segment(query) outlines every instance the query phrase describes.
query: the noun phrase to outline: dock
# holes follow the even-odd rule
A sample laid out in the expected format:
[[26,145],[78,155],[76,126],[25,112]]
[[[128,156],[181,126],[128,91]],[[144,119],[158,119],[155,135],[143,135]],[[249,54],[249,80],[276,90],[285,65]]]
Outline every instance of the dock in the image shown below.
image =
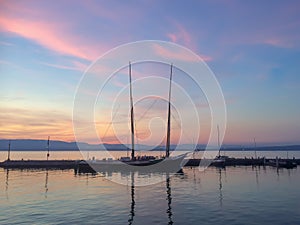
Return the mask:
[[[75,173],[96,173],[84,160],[7,160],[0,163],[0,168],[9,169],[74,169]],[[273,159],[259,158],[226,158],[224,165],[225,167],[232,166],[268,166],[272,167],[281,168],[291,169],[297,167],[300,163],[300,159],[281,159],[277,158]],[[192,159],[188,159],[187,164],[186,162],[185,167],[190,167],[199,166],[201,159]],[[212,162],[209,166],[219,166]],[[202,159],[203,160],[209,160],[209,159]]]
[[[281,168],[285,168],[289,169],[290,168],[294,168],[300,165],[300,159],[283,159],[277,158],[273,159],[261,158],[226,158],[226,159],[224,163],[225,168],[227,166],[268,166]],[[189,159],[187,163],[184,165],[187,167],[195,166],[199,166],[201,159],[194,159]],[[213,162],[209,165],[212,166],[216,166],[218,165]],[[209,160],[207,159],[202,159],[203,160]]]
[[29,168],[36,169],[74,169],[77,165],[78,164],[76,160],[7,160],[3,162],[0,162],[0,167],[5,168],[24,169],[31,169]]

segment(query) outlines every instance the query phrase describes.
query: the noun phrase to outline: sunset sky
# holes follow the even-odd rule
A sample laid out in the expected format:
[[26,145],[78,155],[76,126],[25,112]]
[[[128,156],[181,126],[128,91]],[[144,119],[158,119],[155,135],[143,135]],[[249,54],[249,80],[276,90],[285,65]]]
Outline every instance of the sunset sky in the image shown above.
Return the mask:
[[[300,1],[248,1],[226,0],[189,1],[58,1],[54,4],[50,1],[0,1],[0,139],[46,139],[49,134],[55,140],[74,141],[72,122],[73,101],[76,88],[86,68],[101,55],[113,48],[126,43],[143,40],[158,40],[174,42],[188,48],[203,58],[216,76],[223,91],[227,108],[227,127],[224,144],[235,144],[252,145],[254,136],[259,144],[300,144]],[[203,144],[207,140],[209,128],[204,123],[198,142]],[[208,107],[203,99],[198,102],[203,112],[209,115]],[[107,143],[115,143],[111,131],[108,131]],[[185,143],[190,143],[195,137],[187,133]],[[154,107],[158,112],[166,106],[162,102]],[[146,126],[139,125],[140,135],[145,134]],[[143,91],[135,89],[135,95]],[[100,133],[104,133],[106,128],[102,127]],[[148,105],[156,100],[150,99]],[[127,125],[123,124],[124,128],[126,133]],[[89,142],[97,143],[96,139]]]

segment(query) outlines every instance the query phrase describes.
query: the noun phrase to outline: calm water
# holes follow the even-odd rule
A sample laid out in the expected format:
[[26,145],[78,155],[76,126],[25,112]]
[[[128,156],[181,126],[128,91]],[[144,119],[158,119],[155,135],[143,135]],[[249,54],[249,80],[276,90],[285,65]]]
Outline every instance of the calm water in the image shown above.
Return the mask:
[[[283,169],[278,171],[272,168],[254,167],[229,167],[225,169],[210,168],[202,172],[195,168],[185,168],[184,173],[172,176],[161,174],[123,174],[119,173],[91,175],[75,175],[72,170],[31,171],[9,170],[0,169],[0,224],[7,224],[112,224],[196,224],[299,224],[300,218],[300,168],[289,170]],[[106,179],[112,177],[119,177],[129,185],[121,185]],[[136,182],[147,181],[157,180],[155,185],[137,186]]]

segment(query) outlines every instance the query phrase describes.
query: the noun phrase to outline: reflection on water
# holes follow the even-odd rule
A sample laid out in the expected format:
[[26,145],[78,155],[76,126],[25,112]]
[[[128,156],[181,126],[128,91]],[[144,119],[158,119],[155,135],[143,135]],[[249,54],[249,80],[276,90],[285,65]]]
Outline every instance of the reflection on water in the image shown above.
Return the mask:
[[166,213],[167,211],[168,219],[169,219],[168,223],[169,225],[173,224],[172,217],[172,208],[171,206],[172,202],[171,189],[170,178],[169,174],[167,174],[166,179],[166,185],[167,199],[167,203],[168,207]]
[[[129,225],[133,224],[135,213],[135,208],[136,204],[135,199],[135,175],[137,175],[137,173],[135,172],[130,172],[131,184],[131,197],[130,212],[128,222]],[[171,203],[172,205],[171,187],[170,178],[171,180],[170,174],[166,174],[166,190],[167,198],[166,196],[167,204],[167,208],[166,212],[168,217],[168,223],[169,225],[173,224],[172,217],[172,208]]]
[[6,172],[5,188],[6,199],[8,199],[8,193],[9,179],[9,169],[7,169]]
[[48,173],[49,175],[48,170],[47,168],[46,172],[45,185],[45,198],[47,198],[48,186]]
[[[0,169],[0,223],[6,224],[33,223],[42,223],[51,224],[68,223],[109,224],[185,224],[236,224],[255,224],[259,223],[272,224],[281,224],[285,223],[296,224],[300,219],[299,204],[300,170],[296,169],[291,170],[256,167],[227,167],[226,170],[219,168],[210,168],[201,173],[197,168],[185,168],[182,174],[175,175],[165,174],[118,173],[90,175],[74,175],[73,170],[8,170]],[[110,176],[116,176],[127,181],[128,186],[120,185],[105,179]],[[153,178],[160,181],[156,184],[144,186],[136,186],[136,182],[147,181]]]
[[[219,177],[219,197],[220,205],[222,208],[223,200],[222,186],[223,188],[222,183],[222,168],[216,168],[218,169]],[[225,168],[224,169],[225,171]]]
[[131,172],[131,203],[130,214],[130,218],[128,220],[128,224],[132,225],[131,224],[133,223],[133,219],[135,215],[135,189],[134,178],[134,174],[135,173]]
[[255,178],[257,187],[259,187],[259,183],[258,174],[258,170],[260,170],[260,166],[253,166],[255,170],[255,176],[256,180]]

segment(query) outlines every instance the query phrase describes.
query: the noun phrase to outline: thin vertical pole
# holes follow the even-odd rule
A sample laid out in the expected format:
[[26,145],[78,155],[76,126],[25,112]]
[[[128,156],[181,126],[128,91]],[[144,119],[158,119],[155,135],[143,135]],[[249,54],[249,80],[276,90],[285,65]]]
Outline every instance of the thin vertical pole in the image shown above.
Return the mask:
[[7,161],[10,161],[10,155],[11,145],[11,141],[9,139],[8,152],[8,156]]
[[218,147],[219,149],[218,156],[220,159],[220,150],[221,152],[220,145],[219,132],[219,125],[217,125],[217,129],[218,139]]
[[127,149],[127,158],[129,154],[128,150],[129,148],[129,143],[128,136],[127,137],[127,145],[126,143],[127,147],[126,145]]
[[254,137],[254,147],[255,147],[254,151],[255,155],[255,159],[257,159],[256,146],[256,139]]
[[132,146],[131,153],[131,160],[134,160],[135,158],[134,141],[134,115],[133,104],[132,89],[132,85],[131,68],[131,64],[129,61],[129,74],[130,90],[130,107],[131,123],[131,142]]
[[47,147],[47,160],[48,160],[50,155],[49,152],[50,138],[50,136],[48,136]]
[[171,92],[172,80],[173,64],[171,64],[170,75],[169,92],[169,96],[168,113],[168,117],[167,128],[167,132],[166,149],[166,157],[169,157],[170,153],[170,134],[171,118]]

